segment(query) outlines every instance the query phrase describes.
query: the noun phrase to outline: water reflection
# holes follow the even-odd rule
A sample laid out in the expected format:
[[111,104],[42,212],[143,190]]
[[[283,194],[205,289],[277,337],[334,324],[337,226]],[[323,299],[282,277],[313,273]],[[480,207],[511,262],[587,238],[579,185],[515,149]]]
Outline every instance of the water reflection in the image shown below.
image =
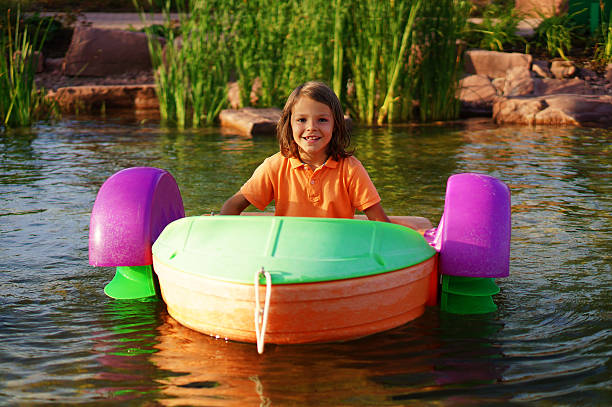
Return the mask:
[[257,355],[255,345],[231,342],[203,335],[182,326],[165,313],[163,324],[159,327],[156,347],[159,351],[151,355],[150,360],[161,370],[176,374],[161,381],[164,396],[163,405],[290,405],[355,405],[370,404],[379,405],[400,401],[433,403],[441,397],[461,397],[466,388],[470,388],[470,400],[495,399],[499,401],[510,399],[510,394],[489,394],[490,387],[500,382],[506,367],[501,350],[493,338],[503,325],[487,316],[459,322],[455,316],[439,315],[437,310],[430,310],[414,323],[388,332],[351,342],[319,345],[282,346],[268,345],[263,355]]
[[446,179],[453,173],[471,171],[495,175],[510,186],[512,193],[512,237],[510,277],[496,281],[502,291],[494,297],[499,311],[483,317],[456,317],[429,308],[423,317],[394,330],[347,343],[294,346],[267,346],[264,356],[257,356],[255,346],[210,338],[180,326],[168,316],[162,303],[117,302],[105,297],[101,289],[113,276],[112,270],[87,266],[87,242],[89,214],[100,185],[112,174],[125,167],[150,165],[168,169],[176,177],[189,215],[218,211],[224,200],[238,189],[262,160],[278,150],[274,137],[246,137],[221,134],[218,129],[184,132],[164,130],[154,124],[109,117],[105,120],[69,120],[0,136],[0,390],[0,404],[181,405],[503,405],[523,402],[532,405],[612,405],[611,347],[612,335],[612,265],[611,130],[599,129],[502,127],[474,120],[453,126],[403,127],[356,129],[354,139],[356,154],[370,172],[389,214],[426,216],[436,224],[442,212]]

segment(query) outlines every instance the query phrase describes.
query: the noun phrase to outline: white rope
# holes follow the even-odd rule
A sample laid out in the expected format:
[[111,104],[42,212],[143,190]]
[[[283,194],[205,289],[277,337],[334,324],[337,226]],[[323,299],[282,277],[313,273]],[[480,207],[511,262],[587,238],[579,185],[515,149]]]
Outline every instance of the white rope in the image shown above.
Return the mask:
[[[261,270],[257,271],[254,277],[255,299],[255,308],[254,317],[257,346],[257,350],[259,354],[262,354],[264,350],[265,340],[265,333],[267,324],[269,307],[271,292],[271,276],[269,272],[265,271],[262,266]],[[264,274],[266,281],[266,287],[265,300],[263,310],[260,308],[259,289],[260,276]]]

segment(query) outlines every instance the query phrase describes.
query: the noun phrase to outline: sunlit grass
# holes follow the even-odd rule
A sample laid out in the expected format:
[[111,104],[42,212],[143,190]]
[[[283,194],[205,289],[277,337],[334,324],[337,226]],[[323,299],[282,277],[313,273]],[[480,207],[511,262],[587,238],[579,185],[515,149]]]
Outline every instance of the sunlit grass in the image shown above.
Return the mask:
[[4,21],[5,26],[1,27],[0,48],[0,118],[4,127],[17,127],[28,126],[51,111],[53,104],[46,99],[44,89],[37,89],[34,79],[38,64],[38,57],[46,36],[48,26],[43,27],[41,22],[37,27],[34,33],[28,32],[27,26],[22,27],[20,14],[18,10],[15,17],[11,16],[10,9]]
[[456,43],[467,19],[464,1],[448,0],[429,2],[422,0],[314,0],[213,0],[187,0],[185,7],[178,9],[178,28],[170,19],[170,1],[166,7],[166,43],[165,47],[154,37],[152,28],[148,31],[162,119],[165,123],[181,128],[211,123],[226,102],[227,84],[232,77],[239,83],[241,106],[282,107],[289,93],[298,85],[309,80],[322,80],[330,85],[353,117],[367,124],[413,120],[416,105],[420,106],[418,117],[422,120],[437,120],[458,114],[454,93],[460,67]]
[[188,0],[186,9],[178,10],[179,20],[177,26],[171,19],[170,0],[164,9],[166,38],[165,45],[150,28],[146,30],[149,40],[149,45],[155,77],[162,121],[167,125],[172,125],[182,129],[186,127],[199,127],[204,124],[212,124],[227,101],[227,85],[232,66],[229,48],[229,40],[226,29],[231,23],[229,10],[225,7],[225,1],[210,1]]

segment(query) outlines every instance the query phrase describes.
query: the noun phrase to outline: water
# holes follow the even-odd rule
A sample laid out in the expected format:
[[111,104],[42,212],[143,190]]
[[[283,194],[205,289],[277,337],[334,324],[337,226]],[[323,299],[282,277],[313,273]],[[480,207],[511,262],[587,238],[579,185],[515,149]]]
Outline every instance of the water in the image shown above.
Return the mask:
[[458,317],[431,307],[422,317],[399,328],[348,343],[292,346],[267,345],[264,355],[257,355],[254,345],[230,342],[198,334],[172,321],[161,302],[117,301],[104,296],[102,288],[113,277],[113,269],[89,267],[87,248],[89,216],[98,189],[108,176],[129,166],[156,166],[168,169],[179,182],[188,216],[219,210],[224,200],[236,191],[260,161],[277,150],[273,137],[250,138],[223,134],[217,129],[179,133],[125,119],[68,121],[0,135],[0,405],[76,404],[93,405],[326,405],[453,406],[525,404],[548,406],[612,406],[612,277],[610,261],[612,227],[611,130],[601,129],[506,127],[486,125],[399,127],[388,129],[357,129],[354,139],[356,154],[369,170],[389,215],[424,215],[437,224],[442,211],[446,178],[457,172],[481,172],[498,177],[509,185],[512,195],[511,277],[497,280],[502,292],[494,297],[500,309],[494,314]]

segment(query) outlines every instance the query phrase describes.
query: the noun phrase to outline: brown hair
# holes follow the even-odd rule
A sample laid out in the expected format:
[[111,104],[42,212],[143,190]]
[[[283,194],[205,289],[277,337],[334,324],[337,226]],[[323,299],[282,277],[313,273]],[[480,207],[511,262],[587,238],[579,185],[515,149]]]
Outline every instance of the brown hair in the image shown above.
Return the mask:
[[335,160],[351,156],[353,152],[347,150],[350,144],[350,134],[345,123],[343,110],[336,94],[325,84],[321,82],[311,81],[298,86],[290,95],[283,109],[280,119],[277,124],[277,136],[281,153],[286,157],[294,157],[299,158],[298,147],[293,138],[293,134],[291,126],[291,115],[293,107],[301,96],[306,96],[318,102],[325,104],[331,109],[334,122],[332,137],[327,147],[327,154]]

